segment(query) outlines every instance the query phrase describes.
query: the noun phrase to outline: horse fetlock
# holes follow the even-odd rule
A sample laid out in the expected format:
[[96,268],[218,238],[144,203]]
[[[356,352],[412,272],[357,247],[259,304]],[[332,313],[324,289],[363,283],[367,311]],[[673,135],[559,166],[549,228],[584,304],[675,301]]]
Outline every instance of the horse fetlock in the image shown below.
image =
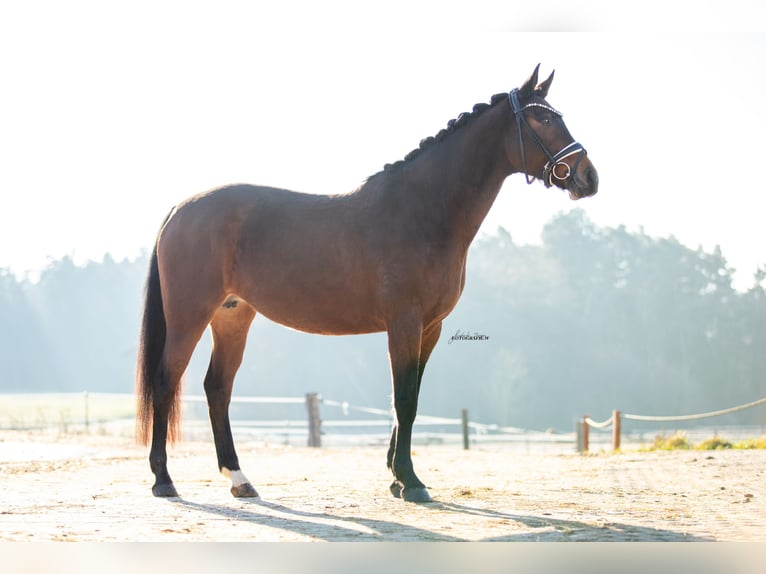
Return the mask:
[[155,454],[151,451],[149,455],[149,460],[151,471],[155,474],[162,472],[167,472],[167,454]]
[[411,460],[400,461],[394,455],[391,468],[394,475],[397,479],[408,485],[411,485],[415,483],[419,483],[422,485],[415,474],[413,465]]
[[411,464],[409,465],[399,466],[395,464],[393,471],[395,478],[395,482],[400,484],[404,490],[411,489],[425,488],[424,484],[416,475]]
[[250,482],[240,469],[232,470],[224,466],[222,466],[220,470],[222,475],[232,481],[232,487],[237,486]]
[[153,496],[162,497],[173,497],[178,496],[170,476],[167,469],[167,461],[166,457],[150,457],[150,467],[155,477],[155,482],[152,488]]

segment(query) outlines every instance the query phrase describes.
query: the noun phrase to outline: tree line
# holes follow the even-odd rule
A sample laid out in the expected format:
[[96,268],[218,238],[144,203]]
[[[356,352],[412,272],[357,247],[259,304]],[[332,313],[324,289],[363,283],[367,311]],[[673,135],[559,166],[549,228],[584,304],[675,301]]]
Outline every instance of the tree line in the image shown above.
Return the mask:
[[[751,288],[743,292],[732,288],[733,271],[720,250],[691,249],[673,238],[653,238],[640,231],[595,226],[580,209],[556,216],[544,227],[541,245],[516,244],[505,229],[480,237],[470,249],[465,292],[452,314],[445,320],[441,338],[426,369],[418,412],[454,418],[465,407],[473,420],[523,428],[571,430],[574,419],[586,412],[595,418],[607,418],[614,407],[633,414],[678,414],[706,412],[766,397],[766,270],[758,270]],[[132,260],[116,261],[111,257],[79,267],[69,258],[54,261],[35,283],[0,269],[0,392],[75,391],[132,392],[147,254]],[[295,332],[258,317],[251,328],[246,354],[235,384],[235,395],[303,396],[307,391],[355,405],[389,408],[391,388],[384,334],[343,337],[322,337]],[[187,371],[186,392],[200,393],[210,351],[209,335],[205,335]],[[766,416],[762,407],[719,418],[714,424],[764,424]]]

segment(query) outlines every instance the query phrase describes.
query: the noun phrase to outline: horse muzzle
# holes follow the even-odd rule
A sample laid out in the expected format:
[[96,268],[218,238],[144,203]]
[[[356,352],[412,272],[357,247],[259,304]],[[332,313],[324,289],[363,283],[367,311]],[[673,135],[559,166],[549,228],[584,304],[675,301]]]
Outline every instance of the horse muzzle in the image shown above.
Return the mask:
[[568,179],[566,188],[572,200],[577,200],[595,195],[598,191],[599,177],[596,169],[586,156],[575,171]]

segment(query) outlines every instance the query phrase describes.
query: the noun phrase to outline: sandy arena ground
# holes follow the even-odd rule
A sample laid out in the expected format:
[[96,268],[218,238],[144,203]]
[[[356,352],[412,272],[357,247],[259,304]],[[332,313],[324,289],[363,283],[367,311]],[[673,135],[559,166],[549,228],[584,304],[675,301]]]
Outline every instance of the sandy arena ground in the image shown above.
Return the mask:
[[609,454],[520,454],[502,446],[478,447],[465,451],[455,446],[418,447],[414,455],[415,467],[437,502],[420,505],[395,500],[389,493],[384,447],[310,449],[306,447],[272,446],[254,442],[238,444],[241,464],[261,495],[260,499],[235,499],[229,493],[229,481],[218,474],[212,442],[184,442],[171,449],[169,467],[181,498],[155,500],[150,491],[152,480],[145,449],[124,438],[5,432],[0,433],[0,541],[591,541],[766,541],[766,451],[687,451]]

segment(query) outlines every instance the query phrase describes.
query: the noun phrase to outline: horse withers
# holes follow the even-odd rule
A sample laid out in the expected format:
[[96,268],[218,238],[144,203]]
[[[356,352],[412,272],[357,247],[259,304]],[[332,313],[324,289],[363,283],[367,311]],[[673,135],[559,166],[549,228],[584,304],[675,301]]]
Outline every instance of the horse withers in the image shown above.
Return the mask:
[[210,325],[214,347],[204,382],[220,472],[231,479],[234,497],[259,496],[240,468],[231,432],[228,410],[235,376],[242,360],[249,328],[256,313],[294,329],[317,334],[333,335],[387,332],[396,419],[386,460],[393,475],[392,494],[407,501],[428,502],[432,497],[414,471],[411,456],[412,430],[424,368],[441,332],[442,322],[455,306],[464,287],[467,250],[507,176],[523,172],[529,184],[537,177],[547,186],[567,190],[572,200],[590,196],[597,192],[598,175],[584,148],[571,137],[559,113],[545,101],[554,75],[538,84],[538,66],[522,87],[492,97],[489,104],[477,104],[470,113],[462,114],[434,137],[423,140],[419,148],[369,178],[354,192],[336,195],[318,195],[252,185],[230,185],[192,196],[175,207],[165,220],[154,244],[147,282],[137,370],[138,436],[146,444],[151,436],[150,465],[155,477],[154,496],[178,496],[167,468],[166,442],[178,438],[181,378],[204,330]]

